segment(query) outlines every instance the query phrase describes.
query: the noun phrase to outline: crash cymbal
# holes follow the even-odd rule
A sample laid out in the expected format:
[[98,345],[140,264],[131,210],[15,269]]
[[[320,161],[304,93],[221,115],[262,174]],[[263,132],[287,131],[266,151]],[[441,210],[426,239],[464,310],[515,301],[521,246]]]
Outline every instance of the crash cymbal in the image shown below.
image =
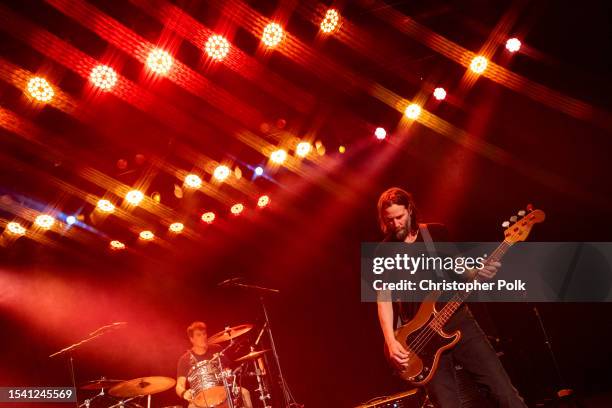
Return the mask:
[[112,396],[123,398],[134,397],[144,395],[149,395],[165,391],[171,388],[175,385],[176,381],[175,379],[169,377],[157,376],[151,376],[149,377],[143,377],[121,382],[110,389],[108,393]]
[[252,351],[246,355],[243,356],[235,360],[235,362],[240,362],[249,360],[254,359],[259,357],[270,350],[271,349],[266,349],[264,350],[256,351]]
[[249,331],[253,328],[253,324],[244,324],[230,327],[229,327],[222,331],[215,334],[208,339],[208,344],[215,344],[230,340],[242,335]]
[[89,381],[80,386],[80,389],[87,390],[97,390],[109,388],[119,383],[125,381],[123,380],[107,379],[104,377],[99,378],[101,379]]

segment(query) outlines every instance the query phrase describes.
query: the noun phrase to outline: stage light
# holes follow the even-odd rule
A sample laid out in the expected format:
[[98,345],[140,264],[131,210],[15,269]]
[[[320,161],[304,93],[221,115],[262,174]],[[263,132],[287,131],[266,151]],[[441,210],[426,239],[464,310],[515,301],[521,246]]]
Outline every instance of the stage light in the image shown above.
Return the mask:
[[14,235],[18,235],[20,236],[25,235],[26,231],[26,229],[17,222],[9,222],[6,226],[6,230],[10,233]]
[[287,156],[287,152],[283,149],[279,149],[279,150],[274,151],[270,156],[271,161],[277,164],[281,164],[286,160]]
[[151,51],[148,56],[147,60],[147,64],[151,70],[158,74],[162,75],[167,74],[170,70],[173,64],[173,60],[169,53],[162,49],[156,48]]
[[177,234],[181,233],[184,229],[184,225],[183,224],[179,222],[175,222],[170,225],[169,228],[170,231]]
[[215,213],[211,212],[207,212],[203,214],[202,213],[201,220],[209,224],[211,224],[215,219]]
[[258,201],[257,206],[261,208],[265,207],[270,203],[270,199],[269,196],[265,195],[259,197]]
[[100,199],[97,204],[97,208],[101,211],[107,213],[111,213],[114,211],[115,207],[110,201],[105,199]]
[[436,100],[443,100],[445,99],[447,94],[444,88],[438,87],[434,89],[433,95]]
[[219,165],[221,166],[216,167],[213,173],[213,177],[218,181],[222,181],[226,180],[229,176],[231,172],[231,171],[228,167],[224,165]]
[[126,194],[125,199],[129,204],[133,205],[137,205],[142,201],[144,197],[143,193],[137,190],[131,190]]
[[34,77],[30,79],[27,85],[27,89],[31,97],[41,102],[47,102],[51,101],[54,95],[54,90],[47,81],[47,80],[41,77]]
[[142,240],[148,241],[153,240],[155,236],[152,231],[146,230],[145,230],[141,232],[140,231],[139,238]]
[[238,215],[239,215],[244,211],[244,207],[243,204],[239,203],[235,204],[231,207],[231,213],[237,216]]
[[205,49],[209,57],[215,60],[219,61],[223,59],[228,55],[229,51],[229,43],[223,36],[217,35],[212,35],[208,40],[205,45]]
[[111,250],[116,250],[116,251],[125,249],[125,244],[117,240],[111,240],[109,244]]
[[516,38],[512,38],[508,39],[505,46],[507,50],[514,53],[520,50],[521,46],[522,45],[520,40]]
[[376,138],[379,140],[383,140],[385,139],[387,134],[385,129],[381,127],[377,127],[374,133],[375,133]]
[[53,225],[55,223],[55,219],[51,216],[49,215],[44,214],[37,216],[35,220],[35,224],[41,228],[46,229],[50,229]]
[[76,217],[71,215],[66,217],[66,222],[68,225],[72,225],[76,223],[77,222],[77,218]]
[[421,107],[417,104],[411,104],[406,108],[405,112],[405,116],[410,119],[414,120],[418,118],[421,112]]
[[330,33],[334,31],[337,27],[339,22],[340,16],[338,11],[334,9],[328,9],[325,16],[320,25],[321,30],[325,33]]
[[262,41],[266,46],[270,47],[274,47],[278,45],[281,41],[283,37],[283,29],[279,24],[275,23],[269,23],[264,29],[262,37]]
[[478,74],[482,74],[486,69],[488,64],[488,60],[483,56],[476,56],[472,61],[470,65],[470,69],[474,72]]
[[296,148],[296,154],[301,157],[305,157],[306,156],[311,152],[312,148],[312,147],[311,143],[307,142],[299,142]]
[[202,181],[200,177],[194,174],[190,174],[185,177],[185,181],[184,181],[186,186],[191,188],[196,189],[200,188],[202,184]]
[[255,175],[259,176],[263,175],[264,171],[264,170],[261,166],[257,166],[259,167],[256,167],[254,171]]
[[96,86],[106,91],[111,89],[115,85],[117,81],[117,75],[115,71],[110,67],[105,65],[99,65],[92,69],[90,76],[91,82]]
[[322,142],[320,141],[316,141],[315,144],[315,148],[317,152],[317,154],[321,156],[325,155],[326,151],[326,149]]
[[346,147],[344,145],[340,145],[342,146],[339,146],[338,150],[340,154],[344,154],[346,151]]

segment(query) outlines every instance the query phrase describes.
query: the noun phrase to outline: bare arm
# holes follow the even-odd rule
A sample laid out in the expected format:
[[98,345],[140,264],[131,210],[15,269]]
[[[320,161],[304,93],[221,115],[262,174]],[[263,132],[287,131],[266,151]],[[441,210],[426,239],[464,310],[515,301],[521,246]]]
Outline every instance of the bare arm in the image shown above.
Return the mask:
[[395,339],[393,324],[393,308],[391,300],[381,300],[386,299],[384,293],[381,297],[379,293],[377,304],[379,321],[389,356],[393,363],[399,366],[404,366],[408,363],[409,354],[402,344]]
[[192,399],[191,391],[186,389],[186,377],[180,375],[177,379],[175,389],[176,394],[181,398],[189,401],[190,400]]

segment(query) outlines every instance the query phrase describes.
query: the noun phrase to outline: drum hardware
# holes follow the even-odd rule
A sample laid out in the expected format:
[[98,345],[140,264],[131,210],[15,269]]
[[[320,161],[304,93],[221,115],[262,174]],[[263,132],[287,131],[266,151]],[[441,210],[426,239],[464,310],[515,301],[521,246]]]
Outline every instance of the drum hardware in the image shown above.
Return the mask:
[[[62,355],[67,355],[69,359],[69,362],[72,385],[75,390],[77,389],[75,372],[74,367],[73,351],[77,349],[96,338],[116,329],[125,327],[128,322],[117,322],[103,326],[91,333],[85,338],[50,355],[49,358],[51,358]],[[80,406],[77,398],[75,404],[77,408],[82,407]]]
[[[295,400],[284,377],[275,344],[268,313],[264,300],[264,295],[275,294],[280,293],[280,290],[245,283],[241,278],[232,278],[224,281],[218,284],[218,286],[225,287],[232,287],[246,289],[255,292],[259,294],[259,300],[264,318],[264,324],[263,328],[267,333],[278,377],[278,382],[282,391],[284,403],[283,407],[288,408],[297,406],[301,406]],[[261,338],[260,334],[257,341]]]

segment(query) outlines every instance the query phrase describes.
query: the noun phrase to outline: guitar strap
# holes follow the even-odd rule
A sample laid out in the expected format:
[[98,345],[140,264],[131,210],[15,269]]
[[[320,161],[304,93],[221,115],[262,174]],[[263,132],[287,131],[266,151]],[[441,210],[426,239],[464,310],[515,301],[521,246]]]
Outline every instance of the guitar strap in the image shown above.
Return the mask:
[[[419,223],[419,231],[423,239],[427,251],[430,256],[436,256],[436,250],[434,245],[433,240],[429,231],[427,224],[423,223]],[[443,272],[436,269],[435,273],[438,278],[443,278]]]

